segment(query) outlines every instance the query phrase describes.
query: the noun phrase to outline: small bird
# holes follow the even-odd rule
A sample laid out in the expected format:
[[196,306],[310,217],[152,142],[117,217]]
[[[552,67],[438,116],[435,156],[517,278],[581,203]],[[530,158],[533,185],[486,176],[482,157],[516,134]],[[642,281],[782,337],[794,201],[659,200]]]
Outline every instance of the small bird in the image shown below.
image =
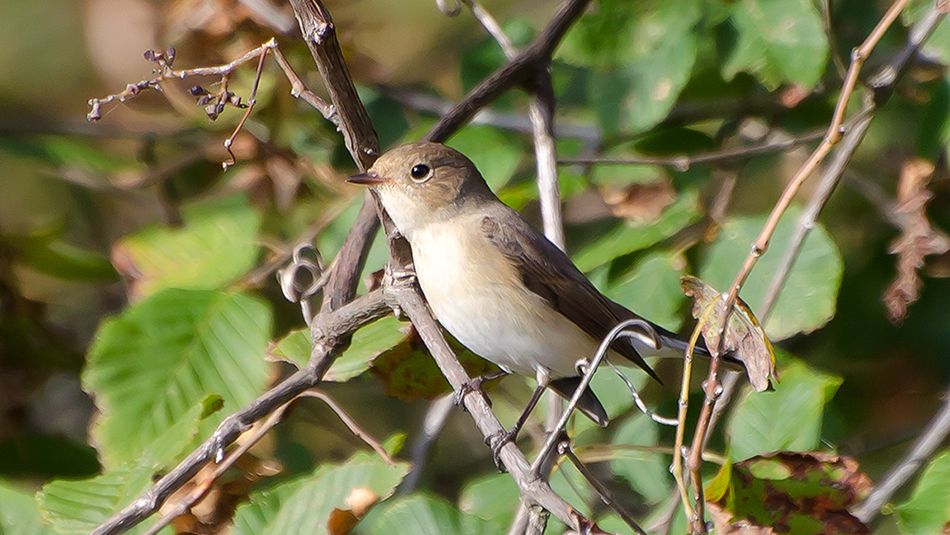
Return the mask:
[[[421,142],[402,146],[383,154],[368,172],[350,177],[347,181],[372,187],[397,229],[410,244],[417,281],[434,314],[443,327],[468,349],[499,366],[503,371],[537,377],[539,385],[531,404],[505,439],[512,440],[546,386],[568,400],[582,380],[576,363],[593,357],[602,339],[621,321],[641,317],[602,295],[561,250],[495,196],[473,163],[461,153],[445,145]],[[656,379],[660,379],[641,356],[684,351],[686,343],[674,334],[652,323],[652,330],[639,338],[622,338],[615,342],[609,355],[625,357]],[[581,397],[577,408],[599,425],[606,426],[609,416],[590,388]]]

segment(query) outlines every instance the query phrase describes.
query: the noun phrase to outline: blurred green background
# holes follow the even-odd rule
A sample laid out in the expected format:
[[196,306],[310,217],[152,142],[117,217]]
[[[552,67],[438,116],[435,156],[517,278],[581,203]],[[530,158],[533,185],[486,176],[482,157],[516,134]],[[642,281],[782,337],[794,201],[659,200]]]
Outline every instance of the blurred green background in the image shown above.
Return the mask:
[[[168,290],[237,292],[261,312],[260,341],[277,340],[303,325],[297,307],[283,300],[272,271],[296,243],[313,237],[327,262],[341,244],[362,200],[362,191],[342,182],[355,169],[332,125],[289,94],[289,85],[272,61],[267,63],[255,111],[234,145],[238,163],[223,173],[224,143],[242,113],[230,107],[213,125],[187,91],[195,83],[214,91],[215,78],[188,79],[103,108],[99,123],[86,122],[87,103],[151,76],[143,51],[175,46],[177,69],[225,63],[273,37],[312,90],[324,93],[288,5],[224,0],[107,0],[27,2],[0,0],[0,383],[0,477],[31,493],[54,479],[94,476],[103,469],[89,432],[99,417],[91,393],[118,406],[123,397],[96,390],[91,376],[80,379],[88,356],[112,350],[101,326]],[[842,82],[834,58],[846,60],[887,8],[888,2],[831,1],[832,39],[822,31],[822,1],[731,1],[599,1],[568,34],[553,63],[560,156],[668,156],[742,147],[825,128]],[[950,31],[946,20],[880,111],[819,221],[820,225],[767,327],[781,349],[780,364],[799,359],[841,385],[810,416],[817,424],[817,447],[855,456],[875,479],[903,453],[938,407],[950,370],[950,256],[927,257],[921,294],[900,326],[890,322],[881,297],[895,276],[897,258],[888,252],[899,231],[888,219],[902,169],[919,158],[934,165],[927,216],[938,232],[950,225],[947,164]],[[774,200],[815,143],[752,158],[690,167],[576,165],[560,167],[569,250],[580,267],[614,299],[671,329],[691,324],[677,276],[692,272],[725,289]],[[420,137],[446,107],[505,61],[468,11],[450,19],[425,0],[328,2],[351,70],[385,148]],[[513,91],[448,142],[472,157],[501,198],[538,222],[526,95]],[[260,456],[279,460],[288,477],[363,447],[323,405],[306,400]],[[400,435],[415,441],[428,401],[394,402],[383,386],[388,372],[376,370],[329,384],[326,390],[377,438]],[[453,502],[473,479],[491,471],[491,460],[467,415],[455,411],[438,439],[419,485]],[[554,10],[555,1],[495,2],[486,3],[518,46],[529,42]],[[864,70],[871,74],[904,46],[908,25],[930,4],[918,1],[883,38]],[[491,394],[503,423],[512,422],[531,385],[512,377]],[[743,295],[754,310],[783,249],[778,238]],[[661,412],[673,413],[678,363],[662,364],[667,387],[651,386],[647,393]],[[247,99],[254,74],[253,61],[232,76],[229,88]],[[261,367],[248,396],[289,370],[287,363]],[[710,206],[735,181],[724,216],[710,217]],[[385,246],[377,239],[365,275],[385,262]],[[731,437],[718,430],[712,448],[724,451]],[[669,446],[671,434],[664,429],[652,441]],[[813,193],[813,179],[798,197],[803,202]],[[894,530],[894,516],[875,529]]]

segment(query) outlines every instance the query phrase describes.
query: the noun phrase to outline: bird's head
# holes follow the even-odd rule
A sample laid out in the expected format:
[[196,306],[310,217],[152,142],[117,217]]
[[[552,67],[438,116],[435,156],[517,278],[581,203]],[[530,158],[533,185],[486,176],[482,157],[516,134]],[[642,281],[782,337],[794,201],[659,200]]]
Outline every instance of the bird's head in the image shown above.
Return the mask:
[[347,178],[348,182],[369,186],[377,192],[381,202],[399,231],[408,237],[414,230],[429,223],[451,217],[466,203],[494,197],[478,170],[468,158],[456,150],[441,144],[421,142],[398,147],[382,155],[369,171]]

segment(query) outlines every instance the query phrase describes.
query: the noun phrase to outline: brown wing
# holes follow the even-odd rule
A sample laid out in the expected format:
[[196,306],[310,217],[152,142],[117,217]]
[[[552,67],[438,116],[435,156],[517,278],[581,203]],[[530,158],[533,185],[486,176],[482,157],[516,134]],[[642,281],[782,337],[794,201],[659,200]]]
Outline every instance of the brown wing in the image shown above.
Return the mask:
[[[500,218],[485,216],[481,222],[481,230],[518,270],[524,283],[529,289],[549,302],[551,306],[596,340],[601,340],[623,319],[640,317],[606,298],[592,284],[573,264],[564,253],[538,232],[515,212],[511,211],[512,217],[504,217],[505,224],[500,223]],[[627,339],[621,339],[611,347],[635,363],[660,382],[659,378]]]

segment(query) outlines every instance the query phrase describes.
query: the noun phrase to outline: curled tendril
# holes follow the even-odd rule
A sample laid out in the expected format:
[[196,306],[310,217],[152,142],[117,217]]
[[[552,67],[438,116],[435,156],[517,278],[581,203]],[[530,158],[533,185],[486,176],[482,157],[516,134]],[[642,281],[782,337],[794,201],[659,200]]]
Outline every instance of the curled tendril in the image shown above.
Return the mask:
[[[309,299],[321,290],[325,285],[328,279],[328,270],[325,269],[319,252],[309,243],[301,243],[294,248],[291,261],[285,268],[278,270],[277,275],[281,289],[286,299],[291,302],[300,303],[305,322],[309,327],[312,317]],[[312,252],[314,258],[310,258],[303,253],[308,251]]]
[[[438,8],[441,12],[447,16],[451,17],[455,17],[460,13],[462,8],[462,4],[461,0],[436,0],[436,4]],[[449,2],[451,1],[452,3],[451,8]]]

